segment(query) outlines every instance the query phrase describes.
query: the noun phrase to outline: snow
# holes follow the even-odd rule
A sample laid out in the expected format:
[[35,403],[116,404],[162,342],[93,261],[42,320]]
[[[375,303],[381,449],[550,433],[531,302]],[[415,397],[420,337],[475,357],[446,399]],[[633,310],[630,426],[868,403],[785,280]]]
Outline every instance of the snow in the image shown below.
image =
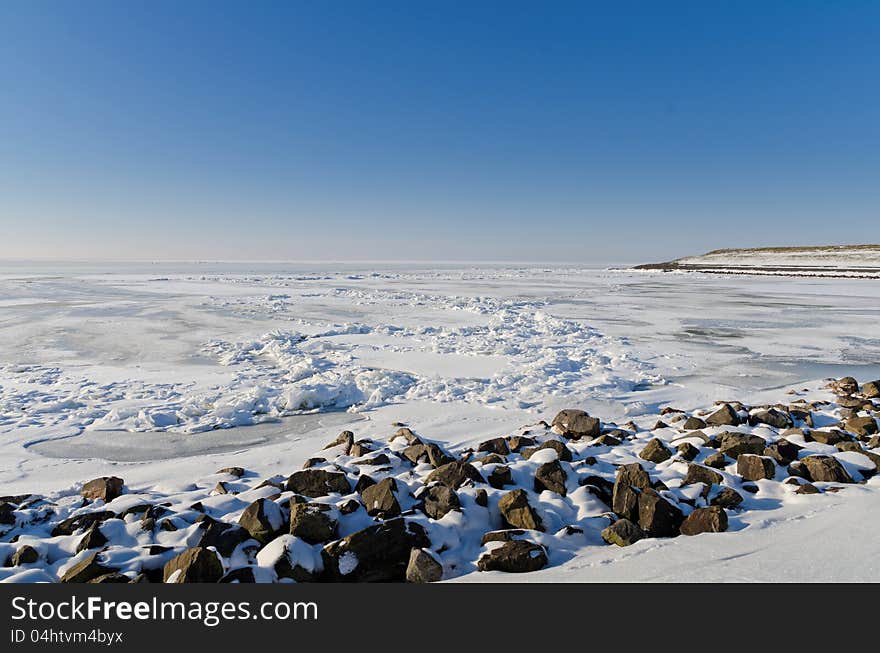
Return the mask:
[[[243,510],[251,500],[272,495],[272,487],[203,498],[222,479],[211,472],[232,464],[256,470],[262,478],[290,473],[347,427],[359,438],[388,437],[391,422],[406,422],[431,439],[457,449],[513,432],[568,407],[584,408],[607,421],[635,420],[642,426],[659,407],[708,408],[714,400],[780,401],[788,390],[817,392],[823,378],[850,374],[864,381],[880,377],[880,340],[874,335],[880,311],[880,287],[867,280],[715,276],[553,266],[348,266],[155,264],[141,267],[73,266],[50,270],[35,265],[0,269],[0,485],[5,493],[51,493],[67,513],[75,514],[79,482],[110,473],[124,477],[133,497],[172,495],[180,508],[198,500],[224,515]],[[644,542],[619,550],[597,541],[606,507],[576,482],[565,499],[547,491],[537,497],[550,534],[574,522],[592,524],[587,545],[547,542],[552,564],[529,580],[786,580],[813,569],[811,580],[880,580],[876,565],[878,533],[876,481],[835,494],[763,497],[775,503],[724,534]],[[498,526],[450,513],[430,529],[431,542],[473,561],[475,552],[462,549],[470,536]],[[37,539],[49,571],[29,570],[14,580],[54,578],[62,552]],[[862,455],[799,441],[816,453],[831,451],[855,475],[872,464]],[[511,466],[515,481],[524,484],[537,465],[557,458],[547,449]],[[284,545],[306,570],[321,562],[309,544],[286,541]],[[116,541],[142,542],[136,519],[113,526]],[[472,573],[459,580],[523,580],[496,572]],[[180,546],[194,531],[159,533],[168,546]],[[672,461],[657,466],[671,481],[680,471]],[[634,462],[634,454],[608,450],[614,462]],[[571,480],[576,470],[563,462]]]

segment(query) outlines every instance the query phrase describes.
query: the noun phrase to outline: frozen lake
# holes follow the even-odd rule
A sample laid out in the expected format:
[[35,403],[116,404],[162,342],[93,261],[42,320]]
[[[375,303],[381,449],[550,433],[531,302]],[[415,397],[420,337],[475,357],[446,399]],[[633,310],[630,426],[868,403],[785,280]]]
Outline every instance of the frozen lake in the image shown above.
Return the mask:
[[582,406],[608,420],[633,418],[671,402],[686,409],[724,398],[753,399],[773,390],[849,373],[861,379],[880,377],[880,284],[870,280],[806,279],[701,275],[571,267],[514,266],[222,263],[73,264],[4,263],[0,268],[0,432],[3,440],[0,482],[17,485],[39,482],[62,486],[81,477],[80,470],[43,477],[45,457],[126,462],[192,457],[258,447],[271,452],[280,430],[321,438],[339,427],[329,418],[300,433],[291,418],[308,411],[350,411],[371,420],[404,418],[437,424],[444,439],[454,442],[503,425],[504,429],[546,417],[563,406]]

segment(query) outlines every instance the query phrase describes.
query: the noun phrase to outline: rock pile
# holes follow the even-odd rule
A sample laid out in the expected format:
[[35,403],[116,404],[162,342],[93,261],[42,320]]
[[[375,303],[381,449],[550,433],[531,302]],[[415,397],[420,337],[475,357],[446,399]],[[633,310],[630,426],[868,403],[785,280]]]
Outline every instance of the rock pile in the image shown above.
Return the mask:
[[691,414],[671,407],[643,420],[654,428],[605,423],[581,410],[563,410],[551,421],[528,426],[520,432],[483,441],[463,451],[448,450],[403,426],[384,440],[359,440],[347,430],[290,476],[264,479],[242,467],[225,467],[178,494],[128,488],[120,477],[103,477],[83,483],[80,497],[0,496],[0,578],[70,582],[356,582],[389,581],[431,582],[474,571],[522,573],[561,563],[588,546],[632,546],[643,540],[725,532],[744,511],[761,509],[760,497],[814,495],[870,479],[880,463],[880,381],[863,385],[848,377],[828,384],[835,401],[797,399],[785,404],[754,406],[729,401]]

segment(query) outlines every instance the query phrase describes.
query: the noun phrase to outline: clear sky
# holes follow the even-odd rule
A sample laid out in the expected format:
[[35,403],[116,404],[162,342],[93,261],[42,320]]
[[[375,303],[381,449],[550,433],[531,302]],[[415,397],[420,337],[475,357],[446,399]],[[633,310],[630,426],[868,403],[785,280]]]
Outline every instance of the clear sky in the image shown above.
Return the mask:
[[659,260],[720,247],[880,241],[880,1],[505,2],[48,2],[0,2],[0,257],[256,259],[554,260],[580,262]]

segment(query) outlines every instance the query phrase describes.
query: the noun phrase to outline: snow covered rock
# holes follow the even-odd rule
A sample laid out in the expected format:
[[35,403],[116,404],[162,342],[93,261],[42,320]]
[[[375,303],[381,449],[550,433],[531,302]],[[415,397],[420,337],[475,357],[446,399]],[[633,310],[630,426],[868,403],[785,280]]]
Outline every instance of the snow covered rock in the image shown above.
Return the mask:
[[477,568],[481,571],[500,571],[510,573],[521,573],[535,571],[547,565],[548,559],[545,549],[541,545],[523,540],[512,540],[494,547],[487,553],[480,557]]
[[429,547],[430,543],[424,529],[418,524],[397,518],[361,530],[324,547],[321,554],[325,573],[328,580],[340,582],[359,582],[404,581],[409,560],[411,549]]
[[553,492],[562,496],[566,496],[566,488],[567,474],[558,460],[554,460],[540,465],[536,471],[534,479],[534,491],[539,492],[546,490]]
[[520,488],[506,493],[500,498],[498,506],[504,521],[512,528],[543,531],[544,530],[541,518],[530,504],[527,493]]
[[109,477],[103,477],[94,479],[84,484],[80,493],[84,498],[96,500],[100,499],[108,503],[122,494],[124,482],[121,478],[113,476]]
[[650,462],[656,463],[660,463],[671,458],[672,454],[663,442],[657,438],[653,438],[648,443],[643,450],[639,452],[639,457]]
[[639,491],[650,487],[650,478],[639,463],[631,463],[618,468],[613,489],[612,502],[612,509],[619,516],[634,521],[638,521],[638,507]]
[[621,518],[601,531],[601,537],[605,542],[622,547],[631,545],[640,540],[645,538],[646,534],[639,526],[628,519]]
[[594,438],[599,436],[601,428],[599,419],[592,417],[583,410],[573,409],[567,409],[559,412],[554,418],[550,425],[560,434],[570,439]]
[[163,580],[167,583],[195,583],[216,582],[220,580],[223,575],[223,566],[219,557],[214,551],[201,547],[193,547],[183,552],[167,562],[163,569]]
[[744,480],[751,481],[774,478],[775,474],[775,464],[772,458],[751,454],[741,454],[737,459],[737,472]]
[[332,493],[347,494],[351,492],[352,488],[345,474],[338,472],[331,472],[319,469],[309,469],[293,473],[287,480],[286,489],[311,498],[319,498]]
[[681,525],[680,530],[681,534],[691,536],[709,532],[722,532],[727,530],[728,525],[728,521],[726,513],[723,508],[716,506],[695,509],[684,521]]
[[277,536],[285,525],[283,516],[280,507],[273,501],[263,498],[253,502],[246,508],[239,519],[239,525],[243,528],[255,539],[264,545]]
[[425,514],[433,519],[437,520],[441,519],[447,514],[452,511],[461,509],[461,503],[455,491],[445,485],[435,484],[426,488],[423,493],[419,496],[422,501],[422,508]]
[[436,582],[442,579],[443,569],[442,565],[427,550],[420,548],[415,548],[411,550],[409,561],[406,570],[406,581],[412,583],[425,583]]
[[673,537],[679,534],[679,529],[684,517],[682,511],[663,497],[653,488],[648,487],[642,490],[638,497],[638,524],[650,537]]
[[300,538],[310,544],[315,544],[327,542],[335,538],[337,533],[338,523],[332,516],[331,506],[319,503],[299,503],[292,500],[290,506],[290,534]]
[[470,481],[477,483],[485,483],[485,480],[472,464],[463,461],[453,461],[438,468],[429,475],[426,480],[426,484],[438,482],[454,490],[459,489],[465,482]]
[[400,505],[395,494],[398,488],[397,484],[394,478],[388,477],[361,490],[361,498],[369,516],[377,516],[385,519],[398,516],[401,512]]

